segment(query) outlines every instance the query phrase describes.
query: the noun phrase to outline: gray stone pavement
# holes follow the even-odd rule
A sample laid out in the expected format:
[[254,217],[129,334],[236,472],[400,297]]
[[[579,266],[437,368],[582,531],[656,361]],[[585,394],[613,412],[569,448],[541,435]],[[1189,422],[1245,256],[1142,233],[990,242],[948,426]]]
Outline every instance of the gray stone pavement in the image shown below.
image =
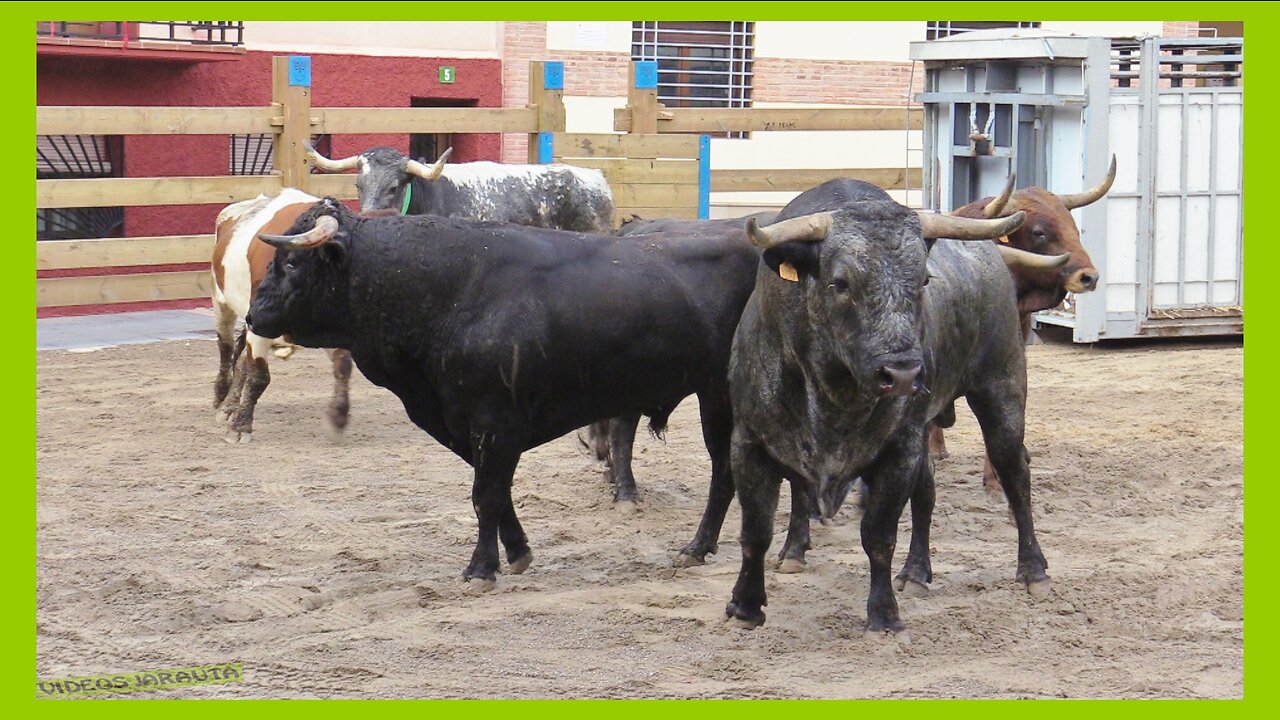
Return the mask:
[[37,350],[79,350],[172,340],[214,339],[212,308],[195,309],[130,312],[85,316],[44,318],[37,320]]

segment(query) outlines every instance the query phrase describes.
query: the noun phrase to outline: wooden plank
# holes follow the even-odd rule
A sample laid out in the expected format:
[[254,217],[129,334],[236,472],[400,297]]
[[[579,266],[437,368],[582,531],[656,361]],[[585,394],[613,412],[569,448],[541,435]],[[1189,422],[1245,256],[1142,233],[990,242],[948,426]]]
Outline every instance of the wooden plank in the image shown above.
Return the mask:
[[537,131],[538,110],[533,108],[312,108],[311,115],[317,121],[311,131],[315,133],[358,133],[362,134],[393,133],[520,133]]
[[698,185],[680,184],[611,184],[616,206],[673,207],[698,207]]
[[691,207],[619,207],[616,211],[616,224],[620,224],[624,219],[629,219],[634,215],[647,220],[668,218],[685,219],[698,219],[698,210],[696,205]]
[[639,159],[601,159],[591,158],[565,159],[557,157],[555,161],[603,171],[609,184],[634,183],[691,183],[696,185],[698,181],[698,163],[693,160]]
[[49,278],[37,279],[37,307],[54,307],[111,303],[209,298],[211,293],[211,275],[209,270],[154,273]]
[[36,270],[156,265],[201,262],[210,262],[214,243],[214,237],[212,233],[199,235],[42,241],[36,243]]
[[919,190],[922,186],[922,175],[920,167],[906,170],[899,168],[847,168],[843,169],[731,169],[711,170],[711,192],[804,191],[833,178],[851,178],[865,181],[887,190],[902,190],[908,187]]
[[308,193],[321,197],[331,196],[341,200],[356,199],[358,195],[355,182],[357,175],[353,173],[344,173],[328,174],[319,173],[310,175]]
[[307,85],[296,85],[291,82],[291,58],[287,56],[274,56],[272,60],[272,107],[280,109],[281,123],[280,132],[273,137],[273,163],[284,187],[295,187],[305,191],[309,189],[309,161],[305,146],[311,139],[311,106],[310,69],[307,70]]
[[555,137],[555,152],[557,156],[567,158],[677,158],[696,159],[698,154],[698,137],[690,135],[676,135],[670,136],[652,135],[584,134],[566,133]]
[[[909,115],[905,107],[870,106],[839,108],[668,108],[658,117],[657,128],[658,133],[711,133],[733,131],[818,131],[919,130],[923,128],[923,112],[918,108],[912,108]],[[632,125],[629,108],[620,108],[614,112],[614,130],[628,132]]]
[[76,134],[105,135],[187,135],[264,133],[273,131],[270,123],[272,112],[271,107],[182,107],[45,106],[36,108],[36,135],[72,135]]
[[36,180],[36,200],[38,208],[65,208],[230,203],[255,197],[261,193],[272,195],[280,192],[282,185],[278,175],[247,175],[249,176],[64,179]]

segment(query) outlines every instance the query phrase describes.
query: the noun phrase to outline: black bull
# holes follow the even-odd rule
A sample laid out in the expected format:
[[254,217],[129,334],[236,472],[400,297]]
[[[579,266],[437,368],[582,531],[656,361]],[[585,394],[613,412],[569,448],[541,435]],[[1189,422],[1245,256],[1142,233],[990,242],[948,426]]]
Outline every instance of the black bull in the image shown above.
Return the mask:
[[741,232],[685,236],[672,234],[620,238],[426,216],[360,218],[329,198],[303,214],[290,232],[299,238],[263,237],[288,251],[278,253],[250,308],[249,321],[256,333],[288,334],[301,346],[346,348],[368,380],[397,394],[412,421],[475,468],[472,498],[479,523],[479,541],[463,577],[492,581],[499,566],[497,541],[503,541],[511,573],[526,569],[532,557],[511,500],[512,475],[522,452],[596,420],[638,414],[665,416],[687,395],[698,394],[704,438],[712,461],[713,486],[732,488],[728,460],[731,417],[725,372],[734,326],[753,286],[749,280],[761,256]]
[[[987,450],[1001,477],[1018,530],[1017,577],[1036,592],[1047,588],[1046,562],[1035,538],[1030,509],[1030,478],[1023,438],[1026,389],[1025,366],[1012,280],[993,243],[922,242],[917,218],[876,187],[853,181],[832,181],[800,195],[779,214],[777,224],[752,235],[765,251],[756,287],[736,330],[729,372],[734,418],[731,463],[742,511],[742,568],[725,613],[750,626],[764,622],[764,560],[769,547],[781,478],[804,483],[828,500],[859,476],[867,487],[860,535],[871,569],[867,630],[902,630],[890,576],[898,520],[908,499],[912,504],[912,541],[899,581],[925,585],[931,580],[928,534],[934,499],[932,467],[925,449],[925,424],[956,398],[965,395],[981,426]],[[778,275],[784,268],[797,279],[789,282]]]

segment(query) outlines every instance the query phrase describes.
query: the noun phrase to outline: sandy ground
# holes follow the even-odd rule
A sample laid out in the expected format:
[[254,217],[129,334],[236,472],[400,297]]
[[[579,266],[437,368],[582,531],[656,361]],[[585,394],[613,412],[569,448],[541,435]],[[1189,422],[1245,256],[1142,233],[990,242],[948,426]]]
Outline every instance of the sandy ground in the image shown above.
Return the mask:
[[[1016,538],[1002,499],[982,489],[980,437],[966,407],[948,439],[952,456],[937,465],[938,499],[933,531],[935,580],[929,596],[899,598],[911,645],[863,638],[868,573],[854,512],[846,506],[833,527],[817,528],[805,574],[768,576],[768,623],[753,632],[728,626],[722,616],[739,564],[737,507],[732,508],[718,554],[701,567],[675,571],[670,560],[692,533],[701,511],[709,469],[692,399],[674,415],[667,443],[641,437],[635,455],[642,510],[629,516],[614,509],[598,468],[570,435],[523,456],[514,496],[536,560],[523,576],[500,575],[496,591],[474,595],[457,579],[471,552],[476,524],[468,499],[470,469],[408,422],[395,396],[353,377],[351,426],[344,446],[330,444],[320,424],[330,382],[324,354],[307,350],[274,367],[250,446],[227,446],[210,407],[217,350],[209,340],[37,355],[38,510],[37,675],[52,678],[243,661],[244,683],[159,693],[171,697],[1126,697],[1240,697],[1243,693],[1243,601],[1242,349],[1238,343],[1137,344],[1114,349],[1045,345],[1029,348],[1031,396],[1028,423],[1037,528],[1053,580],[1052,597],[1037,602],[1013,581]],[[908,525],[904,516],[895,568],[905,555]],[[774,549],[786,522],[784,488]]]

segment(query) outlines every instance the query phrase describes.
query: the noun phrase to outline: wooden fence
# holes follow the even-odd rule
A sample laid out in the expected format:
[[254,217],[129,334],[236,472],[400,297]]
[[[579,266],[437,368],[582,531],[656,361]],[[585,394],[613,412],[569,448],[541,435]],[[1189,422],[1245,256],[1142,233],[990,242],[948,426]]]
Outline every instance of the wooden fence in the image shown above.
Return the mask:
[[[884,130],[921,129],[922,115],[902,108],[736,109],[666,108],[657,101],[656,63],[633,62],[626,106],[615,111],[614,129],[625,134],[567,134],[565,120],[563,62],[531,62],[528,106],[509,108],[311,108],[310,58],[296,56],[273,59],[272,102],[269,107],[37,107],[37,135],[195,135],[272,134],[275,169],[271,174],[242,176],[63,179],[36,180],[37,208],[64,208],[226,204],[291,187],[344,199],[356,198],[355,174],[311,174],[304,146],[314,133],[528,133],[530,162],[565,162],[603,170],[613,190],[619,217],[708,217],[710,192],[801,191],[835,177],[856,177],[890,190],[920,187],[920,169],[866,168],[710,170],[710,134],[729,131]],[[211,289],[208,269],[190,267],[209,261],[213,243],[211,234],[37,242],[37,308],[208,298]]]
[[[669,108],[657,101],[657,64],[652,61],[632,62],[628,105],[614,111],[614,131],[628,133],[651,134],[798,131],[893,131],[922,130],[923,111],[901,107],[793,108]],[[921,168],[887,168],[737,169],[710,171],[709,184],[702,192],[799,192],[834,178],[844,177],[864,180],[887,190],[921,189],[922,184]]]
[[[564,130],[563,65],[556,63],[531,62],[529,105],[515,108],[311,108],[310,58],[296,56],[274,58],[272,104],[268,107],[37,107],[36,135],[219,135],[273,133],[275,173],[241,176],[74,179],[36,180],[37,208],[63,208],[227,204],[294,186],[314,194],[355,199],[355,174],[311,175],[304,146],[314,133],[529,133],[532,162],[538,133]],[[214,237],[210,234],[172,236],[41,241],[37,243],[37,308],[208,298],[211,292],[209,270],[162,268],[210,262]],[[48,271],[74,271],[74,276],[40,277]]]

